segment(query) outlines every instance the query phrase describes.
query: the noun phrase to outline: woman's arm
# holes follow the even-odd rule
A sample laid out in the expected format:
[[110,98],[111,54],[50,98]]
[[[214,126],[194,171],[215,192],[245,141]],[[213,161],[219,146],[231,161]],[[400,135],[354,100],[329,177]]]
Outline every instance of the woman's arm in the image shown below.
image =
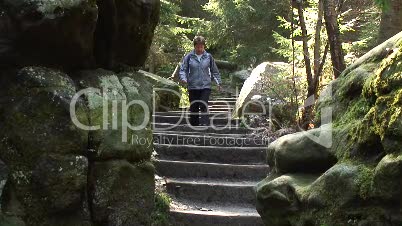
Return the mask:
[[210,58],[211,62],[210,69],[211,74],[213,77],[218,86],[221,86],[222,82],[219,70],[218,69],[214,59],[210,53]]
[[181,82],[187,83],[187,79],[189,70],[188,59],[189,55],[188,54],[183,58],[183,62],[182,60],[179,72],[179,77]]

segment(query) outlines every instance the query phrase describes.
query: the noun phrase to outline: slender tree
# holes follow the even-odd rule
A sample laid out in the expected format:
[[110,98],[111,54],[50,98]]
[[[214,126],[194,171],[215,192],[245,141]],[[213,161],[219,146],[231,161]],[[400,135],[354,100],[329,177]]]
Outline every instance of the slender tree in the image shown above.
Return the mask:
[[335,0],[323,0],[324,12],[325,23],[328,36],[328,39],[330,47],[330,51],[334,74],[334,78],[338,78],[339,76],[345,68],[344,55],[342,50],[342,46],[340,38],[340,33],[337,19],[338,17],[338,13],[336,9],[337,5]]
[[320,77],[322,73],[323,67],[328,50],[328,43],[325,48],[323,57],[321,58],[320,52],[321,46],[321,29],[323,25],[322,18],[323,20],[323,6],[324,8],[323,0],[320,0],[318,4],[318,17],[315,29],[314,52],[314,57],[313,68],[311,67],[311,63],[309,50],[308,43],[308,36],[306,24],[304,17],[303,2],[297,0],[293,2],[293,6],[297,8],[299,18],[299,22],[302,33],[303,53],[307,78],[307,98],[304,105],[305,105],[302,116],[302,128],[307,129],[310,122],[312,121],[314,104],[317,97],[318,87]]

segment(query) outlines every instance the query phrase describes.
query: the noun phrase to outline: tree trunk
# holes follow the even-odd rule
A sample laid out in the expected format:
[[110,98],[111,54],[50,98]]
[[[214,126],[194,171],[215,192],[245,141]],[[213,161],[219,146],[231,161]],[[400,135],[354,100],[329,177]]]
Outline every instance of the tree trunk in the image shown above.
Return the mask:
[[389,0],[389,7],[383,9],[381,18],[379,34],[378,43],[379,44],[385,41],[401,31],[402,31],[402,0]]
[[303,8],[302,3],[301,3],[297,5],[300,25],[302,32],[303,52],[306,69],[306,72],[308,84],[310,84],[312,81],[313,80],[312,75],[311,65],[310,56],[308,48],[308,41],[307,30],[305,22]]
[[311,103],[307,103],[308,101],[312,99],[310,97],[314,94],[313,85],[314,84],[313,79],[311,64],[309,51],[308,48],[308,41],[307,30],[305,22],[303,8],[302,3],[298,3],[297,6],[299,17],[299,21],[302,32],[303,53],[304,57],[307,78],[308,88],[307,95],[307,99],[305,102],[301,120],[301,128],[306,129],[307,129],[312,119],[312,110],[314,105]]
[[341,44],[340,35],[337,19],[336,3],[335,0],[324,0],[324,14],[326,29],[327,29],[328,39],[330,46],[330,50],[333,67],[334,75],[335,78],[338,78],[339,76],[345,68],[344,57]]
[[[321,46],[321,29],[323,24],[322,20],[323,16],[323,0],[319,0],[318,7],[318,15],[316,27],[315,32],[314,56],[314,63],[313,67],[314,73],[314,77],[310,88],[310,84],[308,88],[312,90],[309,92],[313,94],[310,95],[314,95],[315,99],[317,98],[317,94],[318,84],[319,78],[322,71],[322,69],[320,72],[321,58],[320,54]],[[324,62],[326,55],[324,52],[323,60]]]

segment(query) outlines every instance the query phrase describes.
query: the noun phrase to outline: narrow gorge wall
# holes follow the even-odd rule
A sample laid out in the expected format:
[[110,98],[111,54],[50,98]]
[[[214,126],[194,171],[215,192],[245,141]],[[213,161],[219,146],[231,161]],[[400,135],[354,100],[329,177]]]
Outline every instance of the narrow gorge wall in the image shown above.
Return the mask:
[[159,0],[116,1],[74,0],[49,1],[45,0],[0,0],[0,202],[0,225],[55,226],[98,225],[102,226],[149,225],[154,203],[154,168],[150,160],[152,151],[152,133],[150,121],[146,121],[142,129],[130,129],[152,116],[152,97],[154,85],[145,73],[133,69],[144,64],[159,15]]

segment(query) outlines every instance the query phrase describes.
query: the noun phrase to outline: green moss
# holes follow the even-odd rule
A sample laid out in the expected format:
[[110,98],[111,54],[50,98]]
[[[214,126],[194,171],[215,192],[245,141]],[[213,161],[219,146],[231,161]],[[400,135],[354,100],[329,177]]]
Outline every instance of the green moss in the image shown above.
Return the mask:
[[357,183],[359,187],[359,193],[361,198],[365,199],[369,198],[372,192],[372,189],[371,189],[373,181],[374,173],[375,168],[369,167],[368,167],[365,165],[359,165],[358,168],[359,168],[359,172],[358,176]]
[[338,120],[334,122],[334,126],[336,127],[348,124],[353,123],[356,121],[361,120],[370,109],[370,104],[367,100],[360,98],[351,101],[349,110],[344,113]]
[[171,199],[166,193],[160,192],[156,192],[154,202],[155,206],[154,211],[151,216],[151,226],[169,226],[173,225],[170,222],[169,215]]

